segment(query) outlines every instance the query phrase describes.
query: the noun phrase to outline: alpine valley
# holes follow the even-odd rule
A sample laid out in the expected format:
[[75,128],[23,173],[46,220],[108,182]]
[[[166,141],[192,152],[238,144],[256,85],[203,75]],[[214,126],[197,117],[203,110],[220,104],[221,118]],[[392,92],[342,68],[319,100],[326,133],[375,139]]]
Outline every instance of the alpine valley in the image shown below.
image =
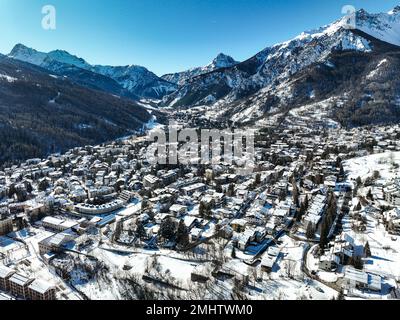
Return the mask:
[[[376,14],[362,9],[315,30],[304,32],[290,40],[267,47],[243,62],[224,53],[212,55],[207,65],[158,76],[141,65],[113,66],[96,65],[63,50],[42,52],[18,43],[7,55],[0,55],[0,300],[149,300],[147,307],[134,308],[134,315],[179,317],[202,316],[257,315],[268,300],[400,300],[400,5],[389,12]],[[139,12],[110,10],[111,6],[133,8],[132,3],[145,7],[151,1],[102,1],[101,6],[118,24],[118,40],[135,42],[122,36],[132,28],[149,43],[158,23],[156,5],[164,6],[191,1],[152,1],[150,7]],[[263,1],[229,1],[229,14],[236,17],[230,21],[241,28],[248,17],[240,10]],[[136,28],[134,16],[149,14],[148,28]],[[170,45],[177,36],[181,51],[184,31],[161,39]],[[288,1],[275,1],[278,12],[287,12]],[[204,23],[206,14],[200,10],[190,13]],[[302,10],[306,1],[295,0],[289,5]],[[152,50],[161,61],[169,62],[166,53]],[[168,23],[182,22],[163,15]],[[99,29],[90,31],[100,34],[102,18],[98,18]],[[263,302],[253,308],[255,299]],[[232,300],[246,303],[223,303]],[[62,1],[65,6],[75,1]]]
[[[400,6],[387,13],[371,14],[363,10],[356,11],[356,28],[348,28],[346,17],[313,31],[304,32],[294,39],[266,48],[245,61],[239,62],[231,57],[221,53],[208,65],[181,72],[158,76],[141,66],[110,66],[92,65],[83,59],[62,50],[57,50],[46,53],[17,44],[9,54],[0,58],[0,109],[2,114],[9,113],[10,108],[16,109],[12,116],[5,116],[1,129],[2,161],[21,159],[32,156],[44,155],[52,150],[63,151],[67,147],[89,142],[99,142],[137,129],[153,118],[150,114],[155,108],[160,114],[159,121],[172,116],[189,118],[195,118],[238,126],[253,124],[261,126],[286,116],[297,108],[316,109],[335,124],[346,127],[393,123],[400,120],[399,70],[400,56]],[[39,134],[37,119],[43,116],[42,110],[58,112],[62,117],[50,125],[56,130],[63,130],[69,138],[79,130],[80,137],[59,140]],[[131,114],[127,117],[123,113],[124,125],[114,118],[120,118],[119,108]],[[19,135],[27,141],[18,145],[19,151],[14,149]],[[107,127],[107,133],[97,134],[99,124]],[[84,93],[74,99],[70,96],[71,90]],[[7,136],[11,132],[19,132],[12,138]],[[84,96],[93,101],[84,101]],[[65,123],[60,124],[60,119],[65,119]],[[33,95],[37,102],[32,104]],[[105,104],[105,98],[111,102]]]

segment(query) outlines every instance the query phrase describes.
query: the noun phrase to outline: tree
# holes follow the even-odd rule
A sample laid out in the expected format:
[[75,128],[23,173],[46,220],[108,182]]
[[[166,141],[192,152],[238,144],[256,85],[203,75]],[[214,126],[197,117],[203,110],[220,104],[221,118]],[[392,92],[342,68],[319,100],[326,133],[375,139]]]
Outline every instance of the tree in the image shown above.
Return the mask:
[[162,238],[170,241],[174,240],[174,239],[176,235],[176,227],[174,221],[170,218],[172,217],[168,217],[162,221],[160,228],[160,234]]
[[113,242],[117,241],[120,237],[123,230],[123,223],[121,220],[117,222],[115,226],[115,230],[113,234],[112,240]]
[[39,191],[43,191],[42,192],[47,190],[50,186],[50,185],[47,179],[43,179],[39,182],[38,189]]
[[279,201],[285,201],[286,199],[287,192],[286,194],[285,190],[281,190],[279,194]]
[[356,183],[357,187],[360,187],[362,185],[362,181],[361,177],[359,177],[356,179]]
[[261,174],[259,173],[257,173],[255,179],[255,183],[258,187],[261,183]]
[[350,259],[350,265],[355,266],[353,267],[359,270],[363,270],[364,264],[362,259],[361,256],[354,256],[354,257]]
[[178,226],[177,235],[176,234],[177,242],[181,247],[186,247],[189,243],[189,232],[184,222],[184,220],[181,220]]
[[14,184],[11,184],[8,191],[8,198],[12,198],[16,193],[17,192],[16,188]]
[[293,201],[297,208],[299,207],[299,191],[296,183],[294,179],[293,180],[292,184],[293,190]]
[[365,257],[370,257],[372,256],[370,246],[368,240],[364,248],[364,251]]
[[332,227],[332,226],[337,214],[337,200],[334,194],[332,193],[330,193],[328,199],[328,203],[327,214],[326,212],[328,226],[329,228]]
[[215,189],[217,193],[222,193],[223,192],[222,187],[220,183],[216,183],[216,185]]
[[136,232],[137,236],[141,239],[145,237],[146,235],[146,231],[142,222],[138,222],[137,226],[136,227]]
[[228,188],[228,195],[229,197],[233,197],[234,196],[235,188],[234,184],[230,184]]
[[33,190],[33,188],[30,182],[26,181],[25,184],[26,189],[29,195],[30,194],[31,194]]
[[307,211],[309,207],[309,200],[307,195],[304,201],[304,205],[305,211]]
[[340,300],[345,300],[345,297],[343,289],[342,288],[339,294],[337,299]]
[[142,200],[141,205],[141,210],[145,210],[148,206],[148,201],[146,197],[145,196]]
[[236,248],[234,247],[232,247],[231,256],[233,259],[236,259],[237,255],[236,254]]
[[359,202],[354,209],[354,211],[361,211],[362,210],[362,206],[360,202]]
[[328,243],[329,227],[326,220],[326,216],[323,221],[321,226],[320,241],[320,246],[323,250],[325,248]]
[[373,194],[372,193],[372,189],[369,189],[367,196],[367,200],[368,199],[372,201],[374,200]]
[[315,235],[315,229],[313,225],[311,224],[313,223],[309,223],[307,227],[306,234],[307,239],[311,239],[310,240],[314,239]]
[[206,212],[206,208],[204,202],[201,201],[199,205],[199,215],[200,217],[204,217]]
[[306,212],[305,205],[304,207],[304,202],[302,202],[299,209],[296,217],[296,221],[299,222],[301,221]]

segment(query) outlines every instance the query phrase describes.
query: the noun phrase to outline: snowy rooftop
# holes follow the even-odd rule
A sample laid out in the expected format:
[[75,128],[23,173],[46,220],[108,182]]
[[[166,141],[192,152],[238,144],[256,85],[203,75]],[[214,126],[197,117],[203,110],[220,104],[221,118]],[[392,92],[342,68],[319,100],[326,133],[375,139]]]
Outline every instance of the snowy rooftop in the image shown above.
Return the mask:
[[47,282],[37,279],[30,284],[28,288],[33,290],[39,293],[43,294],[47,292],[49,290],[53,288],[53,286]]
[[24,286],[28,284],[31,280],[28,278],[22,275],[15,273],[10,277],[9,281],[21,286]]
[[0,278],[4,278],[3,279],[9,276],[14,273],[16,272],[12,269],[2,265],[0,265]]

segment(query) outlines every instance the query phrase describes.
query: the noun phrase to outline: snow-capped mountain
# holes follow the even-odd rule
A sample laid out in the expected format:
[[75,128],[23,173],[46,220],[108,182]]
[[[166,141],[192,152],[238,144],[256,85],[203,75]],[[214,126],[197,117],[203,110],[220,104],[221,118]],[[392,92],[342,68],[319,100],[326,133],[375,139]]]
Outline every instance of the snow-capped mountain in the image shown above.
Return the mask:
[[235,60],[231,57],[222,53],[220,53],[211,63],[204,67],[200,67],[191,69],[183,72],[168,74],[162,76],[163,79],[176,84],[183,85],[190,79],[200,75],[208,73],[219,69],[231,67],[238,64],[239,62]]
[[359,30],[364,32],[373,37],[391,44],[395,45],[400,46],[400,6],[394,7],[394,9],[387,13],[370,14],[364,10],[357,11],[356,22],[356,28]]
[[143,67],[134,65],[126,66],[105,66],[97,65],[90,68],[91,71],[98,73],[111,78],[118,82],[124,89],[142,98],[151,98],[160,99],[166,95],[170,94],[175,91],[176,91],[177,87],[174,83],[169,82],[157,76],[153,73]]
[[159,99],[166,95],[176,91],[176,85],[160,78],[143,67],[137,66],[124,66],[120,67],[104,66],[92,66],[83,59],[70,54],[67,51],[57,50],[46,53],[29,48],[21,44],[17,44],[7,57],[30,63],[44,68],[61,75],[67,76],[76,81],[84,85],[85,84],[92,88],[96,88],[116,94],[134,98],[148,98]]
[[329,55],[335,51],[348,51],[369,52],[374,51],[370,41],[371,37],[393,44],[400,43],[400,39],[398,35],[400,14],[398,7],[388,13],[376,14],[369,14],[363,10],[356,12],[356,29],[352,30],[348,25],[348,17],[344,17],[331,24],[312,31],[306,32],[291,40],[265,49],[246,61],[229,68],[216,70],[190,79],[176,92],[164,98],[163,102],[165,106],[176,107],[182,106],[186,107],[217,104],[228,104],[245,98],[256,93],[264,88],[282,83],[292,76],[315,63],[328,62]]
[[30,63],[36,65],[40,66],[44,66],[52,61],[57,61],[57,62],[75,66],[81,68],[87,69],[91,66],[84,60],[68,53],[68,52],[60,50],[55,50],[48,53],[40,52],[34,49],[26,47],[22,44],[17,44],[12,50],[8,56],[8,57]]

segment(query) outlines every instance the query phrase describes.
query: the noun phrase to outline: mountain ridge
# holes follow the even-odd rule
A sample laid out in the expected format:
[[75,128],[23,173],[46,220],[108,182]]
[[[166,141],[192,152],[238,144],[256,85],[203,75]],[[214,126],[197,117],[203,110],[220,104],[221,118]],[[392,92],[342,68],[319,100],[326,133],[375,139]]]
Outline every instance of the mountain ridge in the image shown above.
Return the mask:
[[[335,50],[351,50],[368,52],[374,50],[369,46],[369,41],[351,30],[348,25],[348,17],[344,17],[332,23],[315,30],[305,32],[290,40],[266,48],[247,60],[223,70],[216,70],[209,73],[192,78],[175,92],[168,96],[164,97],[162,105],[174,108],[207,105],[215,105],[228,104],[251,95],[264,88],[289,77],[316,62],[325,60],[330,53]],[[390,13],[384,14],[369,14],[364,10],[359,10],[355,15],[357,27],[373,37],[381,36],[381,41],[390,40],[400,44],[400,32],[397,36],[400,24],[400,15],[398,10],[394,10]]]
[[189,80],[194,77],[214,71],[223,68],[230,67],[240,63],[236,61],[230,56],[223,53],[220,53],[209,64],[203,67],[199,67],[193,68],[180,72],[167,74],[162,76],[161,78],[179,85],[183,85]]
[[[124,66],[110,66],[92,65],[88,63],[83,59],[71,54],[64,50],[55,50],[47,53],[38,51],[21,44],[17,44],[8,55],[9,58],[15,59],[36,65],[57,73],[60,75],[66,75],[82,84],[86,83],[81,75],[86,71],[89,78],[96,74],[109,78],[120,86],[119,90],[109,91],[113,94],[116,94],[135,99],[146,98],[160,99],[165,95],[171,93],[176,90],[176,85],[160,78],[144,67],[134,65]],[[75,67],[75,71],[77,75],[72,73],[71,66]],[[89,81],[88,87],[93,88],[93,84]],[[107,92],[107,87],[101,89]],[[103,78],[98,81],[106,81]],[[115,86],[115,84],[111,85],[108,86]]]

